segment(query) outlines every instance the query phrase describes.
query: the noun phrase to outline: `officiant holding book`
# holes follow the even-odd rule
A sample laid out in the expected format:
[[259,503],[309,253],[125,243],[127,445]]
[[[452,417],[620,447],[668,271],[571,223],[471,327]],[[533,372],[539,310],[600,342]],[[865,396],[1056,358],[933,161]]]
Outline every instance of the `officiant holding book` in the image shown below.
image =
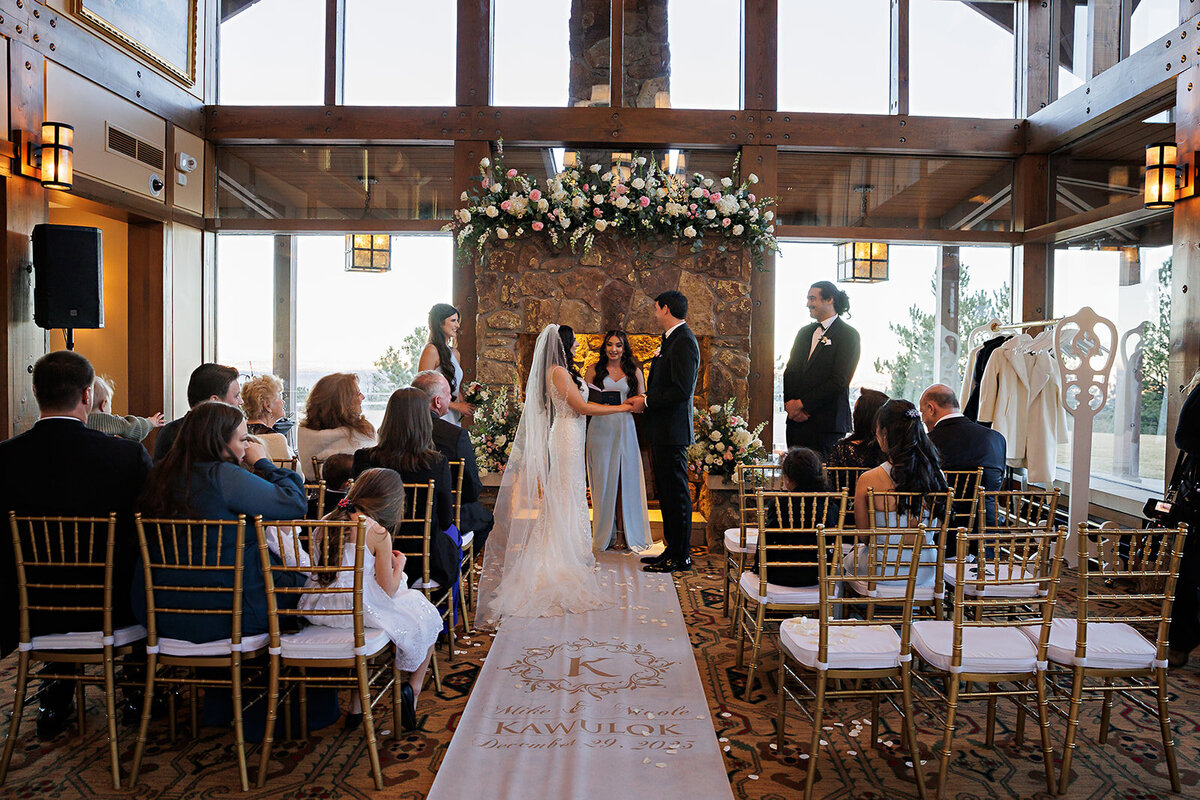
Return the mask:
[[[587,468],[592,494],[592,518],[593,548],[598,551],[611,548],[638,551],[646,549],[650,542],[648,513],[642,464],[634,421],[630,413],[590,417],[586,439]],[[598,361],[586,371],[585,379],[589,386],[589,401],[619,405],[630,397],[645,394],[645,378],[633,355],[627,334],[619,330],[609,330],[602,339]]]
[[849,398],[849,386],[860,358],[860,338],[858,332],[843,320],[842,315],[849,310],[849,297],[828,280],[812,284],[807,294],[806,305],[814,322],[802,328],[797,335],[783,377],[784,407],[787,415],[786,440],[789,448],[801,446],[815,450],[825,460],[834,443],[853,428]]

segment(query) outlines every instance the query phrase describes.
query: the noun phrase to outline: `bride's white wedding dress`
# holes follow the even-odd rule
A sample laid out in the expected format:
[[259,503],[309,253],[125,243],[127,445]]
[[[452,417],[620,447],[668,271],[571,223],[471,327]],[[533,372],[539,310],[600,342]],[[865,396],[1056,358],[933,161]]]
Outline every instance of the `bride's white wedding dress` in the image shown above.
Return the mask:
[[556,325],[550,325],[539,336],[526,393],[526,404],[496,505],[496,526],[489,538],[480,585],[477,625],[489,629],[506,617],[539,617],[586,611],[609,605],[598,584],[586,498],[585,445],[586,419],[571,409],[566,398],[552,383],[553,367],[566,364]]

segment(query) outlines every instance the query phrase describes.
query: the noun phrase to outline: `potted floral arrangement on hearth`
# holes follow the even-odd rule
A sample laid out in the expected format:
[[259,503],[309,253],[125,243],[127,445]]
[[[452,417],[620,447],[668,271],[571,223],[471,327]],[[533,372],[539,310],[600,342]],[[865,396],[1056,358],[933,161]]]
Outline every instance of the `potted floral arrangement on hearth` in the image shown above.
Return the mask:
[[536,178],[504,166],[502,141],[494,158],[480,160],[480,174],[460,197],[463,204],[443,230],[454,231],[460,256],[483,255],[486,245],[527,236],[546,236],[555,247],[589,252],[597,236],[622,235],[637,238],[663,238],[689,242],[696,251],[704,240],[717,240],[720,252],[731,246],[745,246],[761,267],[763,254],[779,250],[774,233],[774,198],[757,196],[753,186],[760,181],[753,172],[741,179],[738,158],[734,161],[732,177],[716,178],[665,172],[654,159],[634,153],[626,164],[582,164],[576,152],[574,164],[540,183]]
[[737,412],[734,399],[730,398],[723,404],[715,404],[697,411],[694,420],[696,442],[688,448],[689,469],[696,474],[704,473],[722,476],[727,482],[736,481],[737,465],[763,463],[767,458],[767,452],[759,436],[766,423],[761,423],[751,430],[745,415]]
[[505,387],[497,391],[474,383],[464,387],[464,400],[471,402],[476,406],[469,434],[474,450],[479,474],[502,473],[509,458],[521,416],[522,408],[517,387]]

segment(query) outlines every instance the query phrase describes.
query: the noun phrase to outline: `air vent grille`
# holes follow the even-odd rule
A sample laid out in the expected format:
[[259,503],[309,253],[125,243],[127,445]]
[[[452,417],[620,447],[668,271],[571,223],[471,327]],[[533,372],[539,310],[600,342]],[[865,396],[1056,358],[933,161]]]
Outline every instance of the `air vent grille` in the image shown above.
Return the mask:
[[137,140],[137,160],[146,164],[157,170],[162,170],[164,166],[164,151],[143,141]]
[[116,128],[108,127],[108,149],[134,159],[138,158],[138,140],[134,137]]

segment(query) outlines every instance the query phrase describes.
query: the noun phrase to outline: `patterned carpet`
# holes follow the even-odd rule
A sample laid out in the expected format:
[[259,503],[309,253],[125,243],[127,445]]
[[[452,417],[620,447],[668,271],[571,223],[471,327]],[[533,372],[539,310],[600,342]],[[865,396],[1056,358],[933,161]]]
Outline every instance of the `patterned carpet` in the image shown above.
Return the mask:
[[[386,789],[381,795],[374,790],[362,734],[337,725],[313,733],[307,742],[277,742],[266,787],[248,797],[317,800],[382,796],[404,800],[418,800],[427,794],[492,639],[484,633],[459,642],[454,663],[444,665],[443,691],[437,695],[428,686],[419,702],[420,729],[397,740],[382,739],[381,758]],[[33,736],[33,713],[27,713],[7,784],[0,788],[0,798],[136,797],[158,800],[241,797],[231,736],[224,730],[204,727],[193,741],[182,724],[178,740],[170,742],[165,722],[153,724],[141,778],[133,790],[112,791],[107,770],[102,703],[95,693],[89,694],[88,733],[80,738],[73,729],[46,743]],[[775,696],[768,688],[757,687],[749,703],[741,701],[746,673],[733,667],[734,648],[721,607],[720,559],[714,556],[698,556],[697,570],[678,579],[681,602],[692,638],[701,677],[718,730],[734,795],[749,800],[794,800],[802,789],[804,764],[795,747],[808,722],[790,711],[788,742],[782,750],[773,749]],[[1099,706],[1085,706],[1069,798],[1139,800],[1200,796],[1200,668],[1194,664],[1171,675],[1173,721],[1184,793],[1171,794],[1154,721],[1135,708],[1117,704],[1108,745],[1095,744]],[[841,800],[916,797],[900,744],[897,714],[884,708],[881,726],[894,747],[867,743],[868,728],[853,738],[851,720],[867,718],[867,703],[834,705],[814,795]],[[969,704],[963,715],[946,796],[960,800],[1046,797],[1035,728],[1030,724],[1024,745],[1013,743],[1014,714],[1001,706],[994,749],[984,745],[983,704]],[[937,721],[926,715],[917,721],[930,778],[936,766],[928,748],[941,736]],[[0,682],[5,696],[2,719],[8,720],[16,655],[0,661]],[[120,728],[123,763],[131,761],[133,728]],[[1058,756],[1064,724],[1055,718],[1051,726]],[[487,776],[480,775],[480,798],[486,798]],[[391,729],[391,718],[386,713],[380,727]],[[251,766],[256,764],[257,747],[250,747]]]

